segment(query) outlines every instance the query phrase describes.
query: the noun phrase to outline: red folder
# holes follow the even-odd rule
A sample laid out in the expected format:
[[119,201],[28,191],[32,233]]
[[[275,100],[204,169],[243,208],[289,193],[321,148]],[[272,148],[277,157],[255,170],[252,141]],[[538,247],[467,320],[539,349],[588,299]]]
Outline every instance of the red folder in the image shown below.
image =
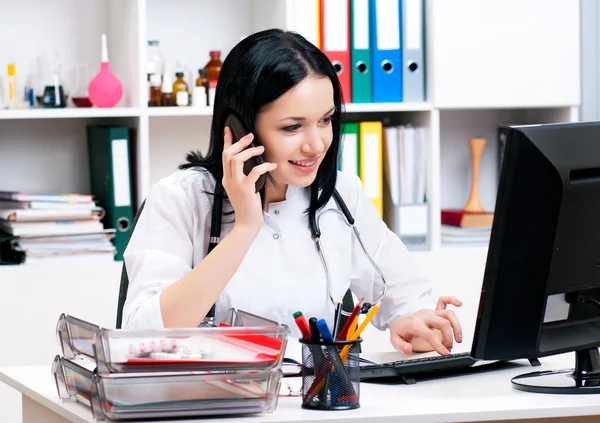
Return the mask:
[[336,69],[340,83],[345,103],[351,103],[351,72],[350,39],[350,9],[349,0],[320,0],[320,17],[321,49],[328,57]]

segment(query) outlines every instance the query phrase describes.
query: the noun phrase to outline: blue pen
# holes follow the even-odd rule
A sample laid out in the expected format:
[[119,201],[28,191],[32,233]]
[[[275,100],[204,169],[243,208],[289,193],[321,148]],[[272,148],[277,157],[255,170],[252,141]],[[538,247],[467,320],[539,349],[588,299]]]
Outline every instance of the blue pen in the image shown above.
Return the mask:
[[330,374],[331,379],[328,380],[328,384],[330,384],[330,390],[331,402],[333,406],[339,406],[338,397],[340,385],[339,374],[338,376],[338,371],[337,369]]
[[331,333],[325,320],[321,319],[317,321],[317,326],[324,342],[333,342],[333,337]]

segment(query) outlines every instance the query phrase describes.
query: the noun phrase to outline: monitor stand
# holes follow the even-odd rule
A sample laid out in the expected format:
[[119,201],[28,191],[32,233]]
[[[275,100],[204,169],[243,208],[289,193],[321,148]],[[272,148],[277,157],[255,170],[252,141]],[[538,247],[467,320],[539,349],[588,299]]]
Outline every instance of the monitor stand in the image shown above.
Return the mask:
[[576,351],[575,369],[568,369],[532,372],[516,376],[512,380],[513,386],[517,389],[528,392],[558,394],[600,394],[600,356],[598,348],[589,349]]

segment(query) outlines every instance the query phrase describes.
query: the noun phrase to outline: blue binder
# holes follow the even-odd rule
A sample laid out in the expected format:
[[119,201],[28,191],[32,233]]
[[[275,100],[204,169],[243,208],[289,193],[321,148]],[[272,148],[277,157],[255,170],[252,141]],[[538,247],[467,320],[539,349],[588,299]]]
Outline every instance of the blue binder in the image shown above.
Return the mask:
[[372,69],[372,102],[403,102],[402,32],[401,24],[402,20],[402,0],[370,0],[370,9],[371,22],[370,29],[371,33]]
[[424,77],[425,73],[424,50],[424,27],[423,13],[424,7],[423,0],[402,0],[402,25],[403,85],[403,100],[409,102],[421,102],[425,101],[425,84]]

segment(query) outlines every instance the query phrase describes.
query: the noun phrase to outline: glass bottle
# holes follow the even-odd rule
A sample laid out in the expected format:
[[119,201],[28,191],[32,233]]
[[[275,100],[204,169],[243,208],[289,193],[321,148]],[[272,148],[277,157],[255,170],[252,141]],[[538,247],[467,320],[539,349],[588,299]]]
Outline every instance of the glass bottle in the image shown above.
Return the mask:
[[161,99],[161,106],[173,106],[174,104],[172,94],[173,87],[172,86],[170,74],[166,71],[163,75],[163,79]]
[[66,99],[64,89],[61,80],[61,66],[58,60],[58,53],[55,53],[55,60],[50,66],[50,73],[47,78],[43,94],[41,100],[42,107],[47,108],[62,108],[66,107]]
[[205,68],[201,68],[203,69],[199,69],[198,73],[199,75],[197,79],[196,80],[196,87],[206,87],[207,83],[206,76],[207,73]]
[[88,65],[81,63],[76,65],[75,66],[75,88],[72,93],[71,98],[76,107],[92,107],[92,104],[89,100],[88,86],[90,81]]
[[159,48],[159,40],[148,40],[147,59],[147,73],[148,81],[150,81],[150,74],[156,74],[160,75],[162,81],[164,71],[165,63],[164,58]]
[[176,65],[176,69],[175,67],[176,72],[182,72],[184,76],[183,75],[183,79],[189,88],[193,87],[195,82],[192,73],[184,60],[177,60]]
[[210,81],[216,81],[218,80],[222,65],[222,62],[220,58],[221,54],[220,50],[213,50],[215,51],[210,51],[210,55],[211,59],[210,60],[205,67],[207,75],[207,80],[210,84]]
[[13,109],[17,108],[16,85],[15,63],[10,63],[7,68],[8,74],[8,88],[9,96],[8,94],[9,102],[9,108]]
[[172,90],[175,101],[175,105],[180,106],[189,106],[189,97],[188,86],[183,78],[184,78],[184,72],[176,72],[176,79],[173,84],[173,88]]
[[203,107],[208,106],[207,89],[206,73],[206,69],[199,69],[199,75],[196,82],[193,92],[192,98],[192,102],[194,107]]
[[156,107],[161,105],[161,75],[155,73],[150,75],[150,88],[148,106],[151,107]]

